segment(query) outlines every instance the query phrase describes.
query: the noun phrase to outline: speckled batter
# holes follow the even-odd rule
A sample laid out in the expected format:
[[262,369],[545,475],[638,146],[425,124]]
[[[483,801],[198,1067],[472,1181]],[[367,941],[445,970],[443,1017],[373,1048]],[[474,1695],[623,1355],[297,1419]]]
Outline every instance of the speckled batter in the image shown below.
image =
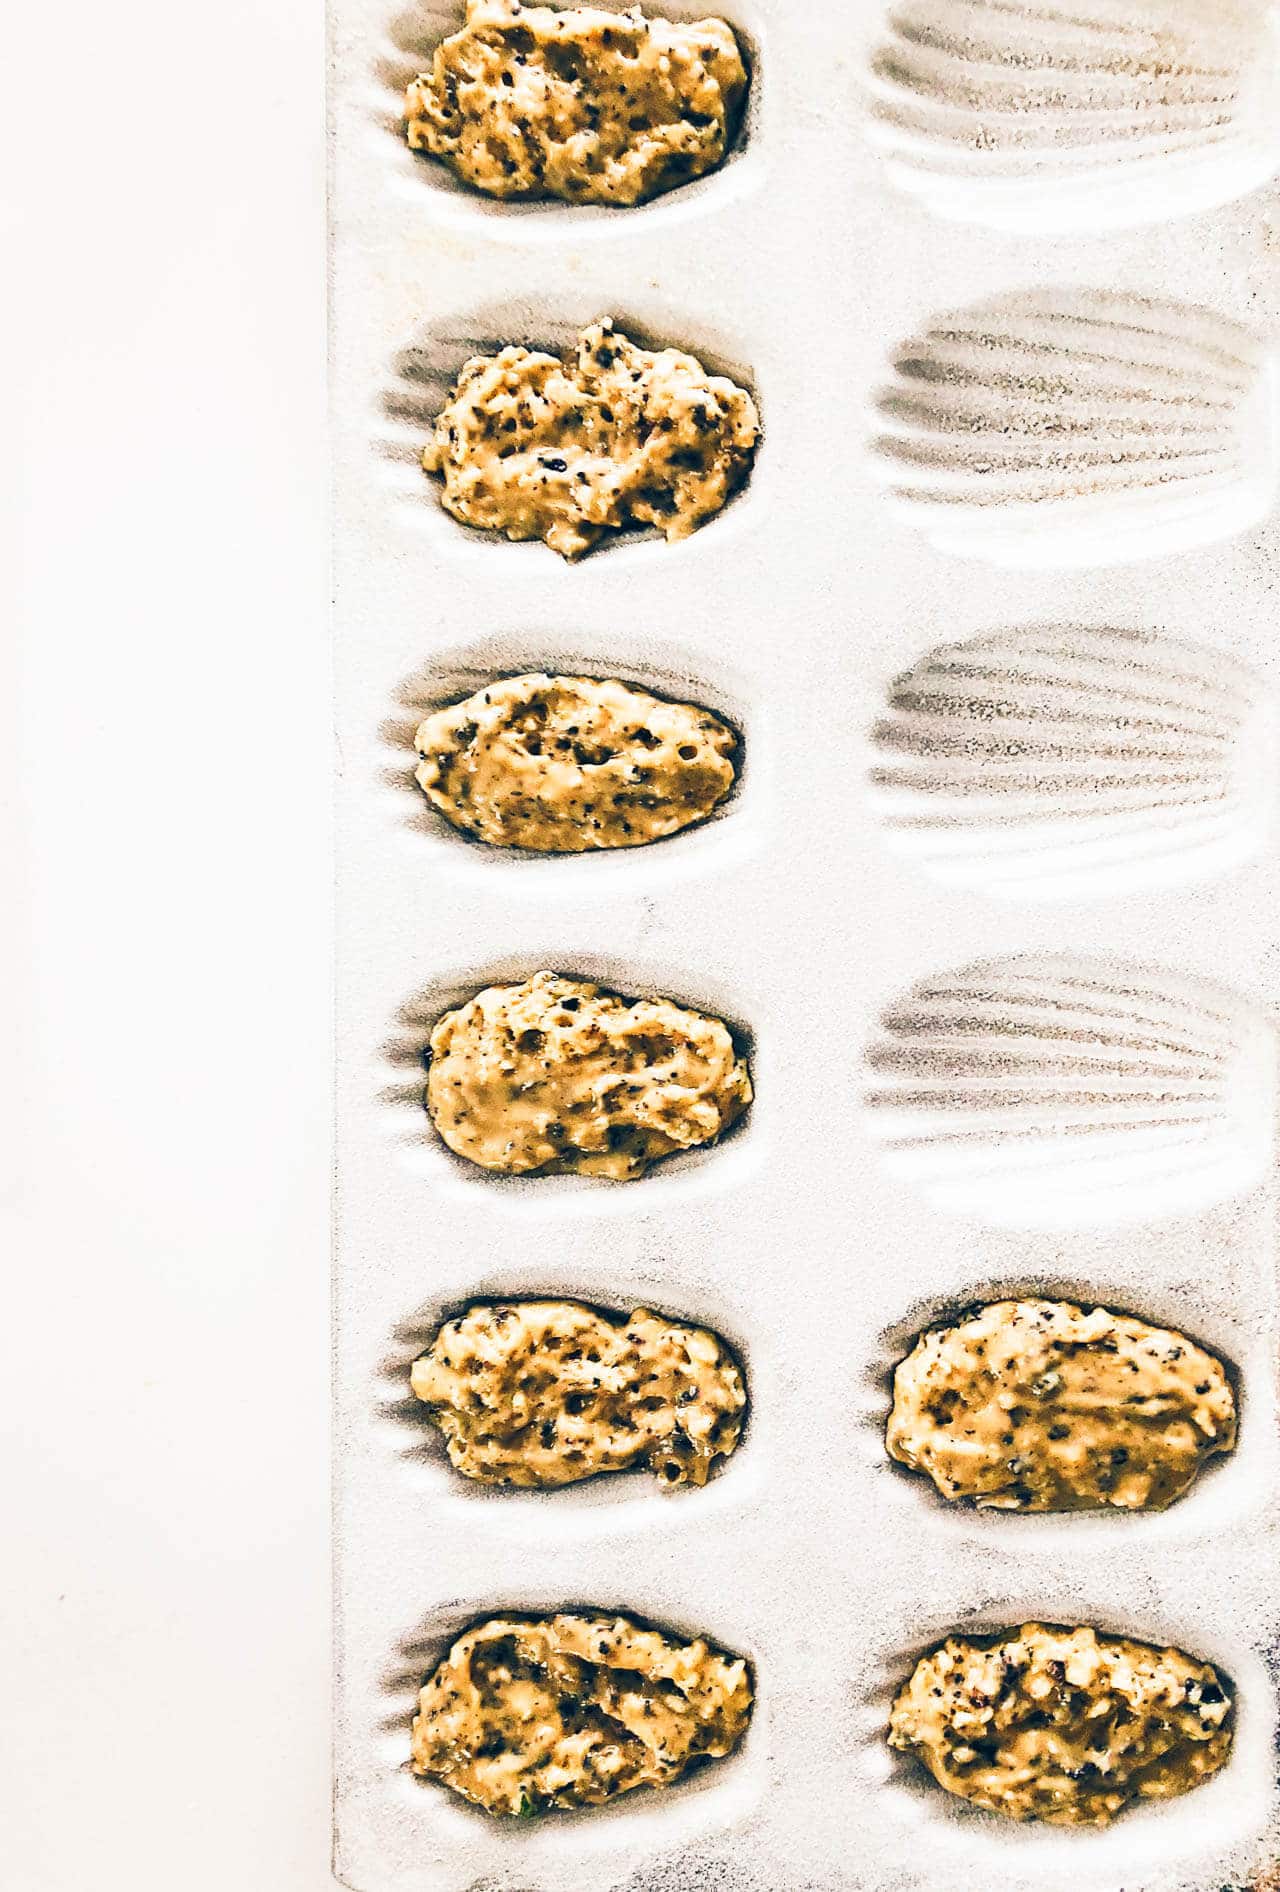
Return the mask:
[[715,1463],[736,1449],[747,1401],[740,1369],[721,1340],[708,1330],[668,1321],[644,1309],[612,1318],[572,1301],[533,1301],[474,1307],[442,1327],[429,1350],[413,1364],[410,1384],[444,1434],[454,1468],[483,1484],[554,1488],[609,1472],[644,1466],[667,1485],[705,1484]]
[[491,1813],[526,1816],[557,1808],[599,1804],[638,1787],[670,1785],[696,1760],[727,1756],[741,1740],[750,1719],[753,1697],[748,1663],[713,1649],[702,1639],[686,1645],[619,1615],[561,1614],[548,1618],[495,1618],[461,1635],[422,1689],[412,1732],[412,1770],[433,1777]]
[[442,504],[453,517],[469,526],[503,533],[513,541],[539,539],[570,561],[590,549],[606,533],[653,524],[670,541],[686,538],[721,510],[746,476],[759,436],[759,419],[751,395],[726,377],[710,375],[693,356],[671,348],[655,352],[639,348],[605,321],[582,331],[571,359],[509,345],[494,356],[475,356],[465,364],[423,454],[424,469],[443,478]]
[[991,1303],[954,1326],[926,1333],[896,1370],[886,1446],[895,1459],[930,1476],[943,1496],[989,1508],[1025,1511],[1163,1508],[1185,1493],[1209,1456],[1232,1449],[1236,1434],[1235,1400],[1222,1363],[1182,1335],[1106,1309],[1045,1300],[1022,1300]]
[[621,681],[536,673],[504,678],[422,721],[414,739],[422,759],[415,776],[433,806],[458,828],[494,846],[565,853],[638,846],[660,839],[707,817],[733,788],[738,739],[730,728],[705,709],[659,699]]
[[1232,1745],[1232,1702],[1228,1687],[1212,1666],[1172,1649],[1103,1634],[1090,1627],[1066,1628],[1030,1623],[988,1639],[954,1636],[920,1662],[892,1705],[890,1745],[916,1756],[945,1790],[1014,1820],[1039,1820],[1058,1825],[1104,1825],[1135,1800],[1173,1798],[1201,1784],[1226,1764]]
[[632,206],[712,170],[724,159],[739,121],[748,78],[734,34],[724,21],[713,18],[685,23],[593,8],[523,7],[515,0],[468,0],[465,27],[436,48],[432,69],[408,85],[405,113],[409,146],[446,160],[466,181],[494,198],[558,197],[572,202]]
[[685,1009],[665,998],[630,1000],[590,984],[543,971],[519,985],[486,988],[439,1020],[431,1034],[426,1105],[436,1129],[453,1151],[486,1169],[514,1173],[559,1170],[623,1180],[638,1178],[655,1160],[714,1140],[744,1112],[752,1096],[748,1071],[724,1022]]

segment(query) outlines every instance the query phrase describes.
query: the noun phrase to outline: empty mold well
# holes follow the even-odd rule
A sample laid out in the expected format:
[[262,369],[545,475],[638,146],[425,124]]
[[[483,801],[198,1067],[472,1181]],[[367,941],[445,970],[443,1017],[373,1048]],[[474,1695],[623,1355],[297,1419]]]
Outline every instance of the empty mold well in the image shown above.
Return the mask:
[[1280,167],[1280,120],[1274,107],[1280,79],[1280,41],[1274,9],[1263,0],[1073,0],[1069,8],[1054,0],[896,0],[867,72],[869,141],[882,152],[890,179],[937,215],[1019,233],[1089,233],[1186,216],[1227,202],[1264,184]]
[[895,351],[892,382],[877,397],[873,468],[902,517],[942,551],[1010,567],[1053,568],[1104,566],[1180,553],[1244,531],[1262,520],[1274,503],[1277,480],[1275,377],[1271,354],[1247,328],[1204,308],[1097,290],[1045,289],[1011,293],[934,317]]
[[1269,700],[1258,676],[1220,653],[1138,632],[1079,626],[1020,627],[934,648],[894,681],[873,735],[872,799],[887,845],[943,883],[1014,899],[1062,899],[1124,893],[1210,878],[1258,855],[1268,832],[1276,791],[1276,754]]
[[867,1054],[866,1125],[892,1172],[920,1188],[933,1205],[995,1224],[1029,1228],[1084,1227],[1163,1219],[1241,1195],[1260,1184],[1269,1169],[1274,1137],[1275,1038],[1266,1015],[1215,987],[1162,970],[1064,955],[1030,954],[987,961],[921,981],[885,1012]]

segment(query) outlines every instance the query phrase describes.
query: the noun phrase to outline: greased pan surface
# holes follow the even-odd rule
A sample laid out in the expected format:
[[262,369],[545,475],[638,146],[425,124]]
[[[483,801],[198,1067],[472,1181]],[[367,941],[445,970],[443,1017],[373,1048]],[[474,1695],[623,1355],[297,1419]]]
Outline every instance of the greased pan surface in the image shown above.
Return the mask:
[[[1016,104],[1029,152],[985,163],[948,74],[965,33],[1016,30],[1060,59],[1061,12],[1028,0],[725,6],[753,58],[746,138],[723,171],[636,212],[491,205],[460,191],[397,142],[394,89],[452,13],[331,0],[332,343],[338,866],[335,1477],[337,1873],[358,1892],[917,1892],[1211,1892],[1248,1885],[1276,1854],[1277,1487],[1274,1034],[1280,880],[1274,814],[1277,556],[1272,348],[1280,330],[1280,209],[1250,99],[1276,94],[1250,20],[1166,0],[1165,12],[1215,29],[1215,71],[1243,73],[1215,136],[1118,99],[1084,162],[1024,92]],[[1241,1392],[1241,1442],[1171,1512],[1151,1517],[995,1517],[948,1509],[883,1453],[889,1370],[919,1328],[968,1303],[1026,1289],[1100,1301],[1185,1330],[1227,1359]],[[541,545],[494,543],[453,523],[415,462],[429,420],[466,353],[512,339],[556,344],[600,315],[731,371],[757,398],[765,431],[750,482],[723,515],[679,546],[635,534],[568,567]],[[949,1631],[1040,1617],[1173,1642],[1221,1665],[1238,1691],[1235,1756],[1210,1786],[1094,1833],[1011,1826],[947,1800],[883,1745],[890,1698],[916,1657]],[[458,1630],[485,1613],[614,1607],[749,1656],[758,1706],[740,1752],[669,1790],[531,1822],[494,1822],[407,1771],[415,1688]],[[473,1298],[525,1294],[654,1307],[724,1334],[748,1371],[751,1417],[741,1449],[701,1492],[625,1475],[547,1494],[480,1491],[453,1476],[405,1407],[408,1364],[441,1317]],[[725,1017],[749,1050],[757,1101],[735,1135],[628,1184],[494,1179],[448,1156],[421,1111],[421,1052],[437,1015],[471,990],[548,967]],[[468,845],[434,819],[412,782],[414,721],[489,676],[536,668],[619,676],[722,713],[745,737],[743,781],[713,821],[659,845],[596,858],[519,858]],[[1124,8],[1089,0],[1093,51],[1132,26]],[[944,45],[922,76],[915,53],[923,14]],[[938,1064],[939,1019],[967,1050]],[[1090,1081],[1062,1078],[1063,1032]]]

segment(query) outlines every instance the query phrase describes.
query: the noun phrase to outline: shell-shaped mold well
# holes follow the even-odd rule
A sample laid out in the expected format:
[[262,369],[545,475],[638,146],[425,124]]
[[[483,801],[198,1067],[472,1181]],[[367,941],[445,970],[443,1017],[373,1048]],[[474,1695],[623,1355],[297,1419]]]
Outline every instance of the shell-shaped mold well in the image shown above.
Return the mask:
[[1183,552],[1245,530],[1267,515],[1278,478],[1273,367],[1268,349],[1244,326],[1200,307],[1102,291],[1048,289],[1001,295],[961,311],[940,314],[896,351],[893,381],[876,400],[879,431],[871,464],[905,517],[943,551],[1013,567],[1062,568],[1109,565]]
[[[607,530],[589,552],[586,564],[639,550],[643,557],[658,549],[663,559],[702,553],[707,530],[714,528],[720,544],[731,521],[741,526],[755,502],[767,417],[754,376],[732,337],[716,326],[686,320],[658,301],[646,309],[608,307],[573,294],[561,314],[550,318],[535,300],[521,296],[455,312],[425,322],[392,358],[370,417],[369,451],[400,521],[417,534],[426,534],[442,553],[458,557],[533,561],[543,569],[549,550],[538,536],[513,541],[501,530],[452,516],[445,506],[445,478],[424,469],[423,452],[432,443],[441,411],[454,399],[463,369],[474,357],[497,357],[509,345],[575,362],[583,333],[601,321],[613,321],[616,338],[660,355],[668,349],[694,357],[705,376],[727,379],[751,397],[758,433],[751,448],[732,445],[727,407],[723,425],[705,437],[732,469],[721,501],[684,540],[668,541],[656,525],[635,523]],[[674,479],[671,462],[661,480]]]
[[1102,1227],[1196,1212],[1255,1187],[1267,1171],[1274,1134],[1275,1038],[1266,1016],[1221,989],[1154,968],[1057,955],[1022,955],[988,961],[922,981],[886,1011],[867,1053],[866,1121],[893,1171],[918,1185],[936,1206],[994,1224],[1026,1228]]
[[[748,88],[735,113],[725,153],[719,165],[640,204],[624,207],[541,198],[498,199],[465,182],[445,160],[408,148],[405,123],[406,88],[420,73],[429,72],[440,43],[461,30],[465,22],[464,0],[415,0],[390,15],[378,43],[365,99],[369,121],[379,136],[385,174],[392,187],[440,222],[521,242],[575,242],[651,229],[654,221],[709,211],[752,190],[763,175],[766,162],[763,35],[754,0],[646,0],[641,10],[646,17],[685,26],[712,15],[731,27],[748,74]],[[629,0],[586,0],[591,7],[619,13],[629,11]],[[584,0],[556,0],[559,9]]]
[[1011,898],[1048,899],[1127,892],[1209,878],[1257,855],[1266,834],[1276,787],[1276,761],[1268,701],[1260,678],[1220,653],[1138,632],[1100,628],[1044,626],[1014,629],[932,649],[889,687],[887,712],[875,726],[872,798],[888,845],[944,883]]
[[1260,186],[1280,168],[1280,116],[1274,107],[1280,78],[1280,41],[1274,7],[1262,0],[1034,0],[899,0],[870,67],[868,137],[884,154],[891,179],[939,216],[1028,233],[1097,231],[1188,215],[1226,202]]

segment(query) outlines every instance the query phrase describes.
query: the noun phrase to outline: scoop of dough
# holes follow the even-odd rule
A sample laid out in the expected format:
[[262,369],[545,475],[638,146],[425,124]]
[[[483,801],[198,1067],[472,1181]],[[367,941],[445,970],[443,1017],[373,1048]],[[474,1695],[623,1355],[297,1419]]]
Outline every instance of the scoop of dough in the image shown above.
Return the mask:
[[737,736],[706,709],[659,699],[621,681],[535,674],[504,678],[423,720],[414,739],[422,759],[415,776],[432,805],[456,827],[494,846],[565,853],[645,845],[708,817],[734,786]]
[[1223,1766],[1231,1753],[1233,1704],[1228,1687],[1212,1666],[1174,1649],[1107,1635],[1090,1627],[1068,1628],[1031,1623],[988,1638],[953,1637],[921,1660],[892,1705],[889,1745],[916,1756],[945,1790],[1008,1818],[1064,1825],[1104,1825],[1135,1800],[1173,1798],[1203,1783]]
[[558,9],[520,6],[517,0],[468,0],[465,27],[437,47],[431,72],[419,75],[408,87],[405,113],[409,146],[444,159],[471,185],[497,198],[559,197],[568,201],[631,206],[702,175],[721,163],[732,141],[748,79],[733,31],[719,18],[683,23],[588,7]]
[[701,1639],[686,1645],[620,1615],[563,1613],[548,1618],[500,1617],[476,1625],[461,1636],[422,1688],[412,1730],[412,1771],[435,1778],[493,1814],[527,1815],[557,1808],[599,1804],[640,1786],[669,1786],[695,1760],[729,1755],[746,1731],[754,1699],[747,1661],[715,1650]]
[[605,321],[582,331],[571,360],[515,346],[467,361],[422,453],[424,470],[443,477],[442,504],[452,516],[468,526],[501,532],[514,541],[540,539],[568,560],[589,550],[607,532],[653,524],[671,541],[686,538],[722,509],[747,474],[761,429],[752,395],[726,377],[710,375],[693,356],[671,348],[655,352],[639,348]]
[[436,1129],[452,1151],[487,1169],[513,1173],[559,1170],[624,1180],[638,1178],[655,1160],[714,1140],[740,1116],[753,1097],[748,1071],[724,1022],[682,1008],[666,998],[628,1000],[595,985],[543,971],[519,985],[486,988],[439,1020],[431,1034],[426,1105]]
[[1164,1508],[1186,1492],[1208,1458],[1235,1446],[1236,1416],[1233,1389],[1220,1361],[1184,1337],[1127,1315],[1045,1299],[990,1303],[954,1326],[926,1333],[896,1371],[886,1442],[892,1458],[928,1474],[944,1497],[1019,1512]]
[[477,1306],[444,1325],[411,1370],[411,1387],[442,1431],[453,1467],[481,1483],[550,1488],[637,1466],[647,1467],[666,1484],[705,1484],[716,1461],[734,1452],[740,1436],[746,1399],[741,1371],[718,1335],[637,1309],[624,1320],[573,1302],[535,1301]]

